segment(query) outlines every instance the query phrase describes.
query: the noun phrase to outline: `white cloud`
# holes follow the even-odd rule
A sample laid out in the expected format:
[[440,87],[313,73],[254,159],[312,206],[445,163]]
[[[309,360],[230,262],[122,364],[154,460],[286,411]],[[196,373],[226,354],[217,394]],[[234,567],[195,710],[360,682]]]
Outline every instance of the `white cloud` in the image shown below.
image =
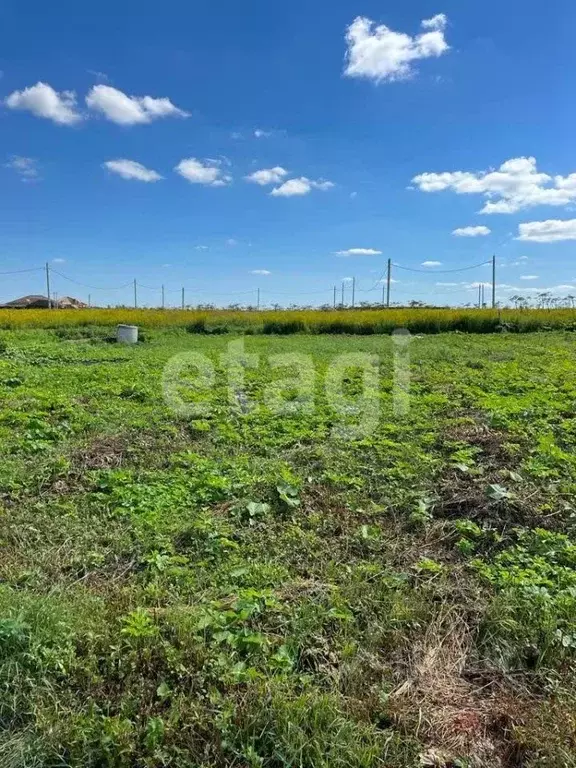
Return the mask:
[[267,276],[271,274],[272,273],[268,270],[262,269],[256,269],[251,271],[251,274],[256,275],[260,275]]
[[347,29],[346,36],[347,46],[345,76],[367,78],[377,82],[402,80],[414,75],[413,61],[440,56],[449,50],[444,35],[447,19],[444,14],[439,14],[420,23],[425,31],[413,37],[408,34],[392,30],[384,24],[380,25],[365,17],[357,17]]
[[425,29],[438,30],[443,30],[446,28],[448,20],[445,14],[441,13],[429,19],[423,20],[420,25]]
[[66,262],[67,261],[63,258],[54,258],[52,261],[53,263],[58,264],[62,264]]
[[458,228],[452,231],[453,236],[465,237],[472,237],[485,236],[489,235],[491,231],[488,227],[484,226],[470,226],[468,227]]
[[238,241],[236,239],[232,238],[228,238],[226,241],[226,244],[231,247],[238,245]]
[[204,245],[197,245],[196,247],[195,245],[195,250],[202,251],[210,250],[209,249],[209,247]]
[[324,180],[320,180],[316,181],[312,181],[311,186],[316,189],[323,191],[329,190],[335,186],[333,182],[328,181]]
[[272,196],[282,197],[299,196],[306,195],[311,191],[312,187],[309,180],[304,177],[288,180],[279,187],[274,188],[271,193]]
[[178,117],[189,117],[188,113],[178,108],[167,98],[154,98],[150,96],[137,97],[128,95],[117,89],[107,85],[100,84],[93,87],[86,97],[86,103],[89,108],[104,114],[107,119],[120,125],[146,124],[160,118],[177,116]]
[[521,294],[537,294],[546,292],[551,293],[563,292],[576,290],[576,286],[572,284],[562,284],[551,286],[541,286],[537,287],[531,286],[529,287],[525,285],[517,286],[502,284],[504,285],[498,285],[498,289],[508,293],[513,292]]
[[98,70],[87,69],[87,73],[91,75],[96,79],[104,82],[108,82],[110,78],[109,78],[107,74]]
[[524,275],[520,276],[521,281],[522,280],[534,280],[539,279],[539,276],[535,275]]
[[282,182],[289,172],[285,169],[279,166],[268,169],[262,169],[251,174],[245,177],[246,180],[257,184],[263,186],[270,184],[276,184]]
[[15,155],[12,155],[5,165],[5,167],[13,169],[21,178],[25,182],[35,181],[39,180],[38,161],[33,158]]
[[346,283],[350,283],[353,282],[354,278],[352,277],[343,277],[342,280],[342,282]]
[[221,162],[218,160],[207,159],[203,161],[195,158],[187,158],[180,161],[174,170],[191,183],[196,184],[201,184],[216,187],[225,186],[232,182],[232,177],[224,173],[221,168]]
[[117,159],[104,162],[103,166],[110,171],[119,175],[123,178],[129,180],[136,180],[144,182],[155,182],[163,178],[160,174],[153,170],[147,168],[143,165],[135,161],[126,159]]
[[346,250],[337,251],[336,255],[345,257],[350,256],[377,255],[381,255],[382,251],[369,248],[351,248]]
[[498,170],[475,172],[466,172],[462,171],[435,173],[423,173],[413,178],[412,182],[418,186],[421,191],[432,192],[451,190],[459,194],[472,194],[483,195],[487,200],[480,212],[488,214],[499,213],[515,213],[524,209],[539,205],[565,206],[576,200],[576,172],[565,177],[558,175],[554,177],[538,171],[535,157],[520,157],[511,159],[503,163]]
[[49,119],[58,124],[65,125],[74,125],[83,119],[82,115],[76,111],[76,97],[74,91],[67,91],[57,92],[49,85],[39,81],[37,84],[21,91],[15,91],[6,98],[5,103],[9,108],[29,111],[36,116]]
[[435,285],[441,287],[439,286],[446,287],[455,287],[459,285],[459,283],[451,282],[436,282]]
[[544,243],[576,240],[576,218],[569,220],[551,220],[523,223],[519,225],[519,234],[517,240]]
[[434,267],[439,266],[443,263],[439,261],[435,261],[431,260],[432,261],[425,261],[421,263],[421,266],[426,267]]
[[257,138],[268,138],[272,135],[272,131],[266,131],[262,129],[256,129],[254,132],[254,136]]
[[312,189],[318,189],[324,191],[334,187],[333,182],[323,180],[313,181],[305,177],[302,177],[288,180],[280,186],[273,189],[270,194],[277,197],[282,197],[301,196],[309,194]]

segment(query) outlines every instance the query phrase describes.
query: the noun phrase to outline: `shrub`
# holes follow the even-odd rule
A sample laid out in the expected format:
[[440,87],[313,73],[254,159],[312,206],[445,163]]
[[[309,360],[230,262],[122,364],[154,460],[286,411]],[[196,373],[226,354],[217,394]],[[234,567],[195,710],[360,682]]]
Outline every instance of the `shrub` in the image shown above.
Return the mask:
[[264,323],[262,332],[265,334],[281,334],[283,335],[301,333],[306,332],[307,328],[306,324],[300,320],[288,320],[284,321],[280,320],[272,320]]

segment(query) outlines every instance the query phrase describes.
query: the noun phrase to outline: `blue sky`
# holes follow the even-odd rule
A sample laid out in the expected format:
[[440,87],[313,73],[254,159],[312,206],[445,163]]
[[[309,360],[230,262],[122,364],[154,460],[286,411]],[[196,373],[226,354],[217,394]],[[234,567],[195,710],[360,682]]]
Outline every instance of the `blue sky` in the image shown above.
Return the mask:
[[[0,11],[0,99],[1,165],[0,271],[28,269],[50,261],[55,270],[95,289],[70,283],[54,273],[54,290],[101,303],[131,300],[131,290],[95,290],[123,285],[136,277],[143,286],[166,286],[168,302],[178,304],[182,284],[188,301],[245,302],[259,285],[263,303],[319,303],[332,300],[332,286],[355,275],[358,301],[376,298],[387,258],[421,272],[394,271],[393,300],[474,301],[474,282],[490,280],[488,266],[465,272],[444,272],[498,257],[499,297],[551,288],[558,294],[575,293],[576,189],[574,142],[575,5],[567,0],[552,1],[543,17],[541,4],[516,0],[475,4],[456,1],[383,4],[371,0],[275,3],[164,3],[152,12],[132,1],[83,6],[64,0],[56,5],[7,1]],[[43,289],[41,272],[1,276],[0,301]],[[158,303],[159,291],[140,289],[141,304]]]

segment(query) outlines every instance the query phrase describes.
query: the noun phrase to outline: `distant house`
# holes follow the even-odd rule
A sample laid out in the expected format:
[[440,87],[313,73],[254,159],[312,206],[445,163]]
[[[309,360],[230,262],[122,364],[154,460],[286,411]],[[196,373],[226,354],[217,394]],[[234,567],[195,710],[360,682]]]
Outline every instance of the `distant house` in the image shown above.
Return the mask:
[[49,308],[50,305],[55,308],[64,309],[80,309],[88,306],[76,298],[66,296],[56,299],[49,300],[48,298],[42,295],[28,295],[0,305],[0,308],[9,309],[40,309]]

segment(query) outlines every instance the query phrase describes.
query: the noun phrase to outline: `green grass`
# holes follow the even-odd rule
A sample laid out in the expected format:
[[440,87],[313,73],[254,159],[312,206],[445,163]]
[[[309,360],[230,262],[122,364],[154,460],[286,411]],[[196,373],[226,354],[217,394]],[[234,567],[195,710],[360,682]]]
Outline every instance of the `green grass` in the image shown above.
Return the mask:
[[[152,329],[137,348],[109,344],[105,328],[84,334],[28,329],[4,333],[0,358],[0,722],[0,765],[11,768],[202,767],[226,766],[407,768],[428,764],[472,766],[576,766],[576,630],[576,383],[573,338],[570,333],[477,335],[445,334],[414,339],[411,344],[411,409],[404,417],[393,415],[392,339],[384,336],[257,335],[244,338],[246,352],[260,354],[260,366],[245,369],[247,396],[257,407],[228,402],[228,384],[219,360],[233,336]],[[324,392],[323,379],[335,356],[354,351],[378,355],[380,420],[374,433],[354,438],[339,437],[333,427],[354,419],[351,407],[343,414]],[[215,363],[214,388],[184,396],[211,408],[199,418],[179,418],[164,403],[161,385],[165,362],[181,352],[203,352]],[[309,354],[315,363],[314,409],[280,418],[264,404],[271,384],[285,374],[269,365],[269,356],[287,353]],[[344,385],[350,407],[358,396],[360,379],[351,371]]]

